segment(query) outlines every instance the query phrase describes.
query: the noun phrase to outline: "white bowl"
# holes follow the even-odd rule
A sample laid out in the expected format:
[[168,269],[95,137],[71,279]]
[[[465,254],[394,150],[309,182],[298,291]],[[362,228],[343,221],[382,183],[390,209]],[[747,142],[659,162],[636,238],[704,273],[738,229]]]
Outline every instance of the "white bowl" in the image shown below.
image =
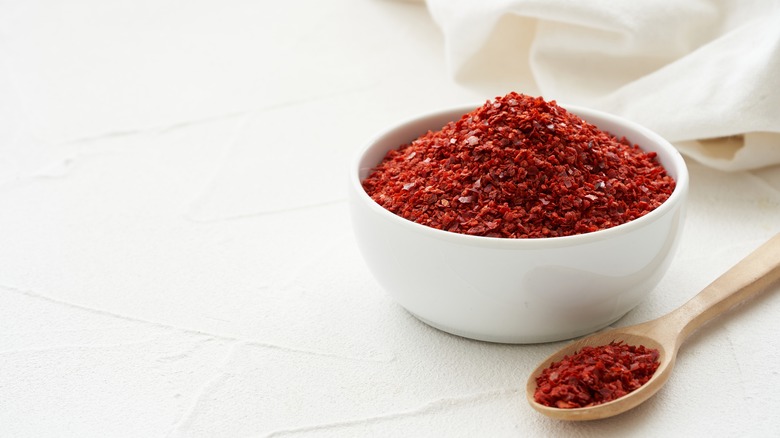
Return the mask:
[[472,339],[506,343],[535,343],[562,340],[593,332],[615,321],[637,305],[654,287],[668,268],[682,228],[688,185],[688,173],[684,160],[676,149],[660,136],[632,122],[594,110],[566,105],[567,110],[617,137],[623,136],[646,151],[654,151],[667,171],[676,181],[676,188],[664,203],[644,216],[616,227],[573,236],[531,239],[514,239],[473,236],[444,231],[418,224],[391,213],[372,200],[362,187],[361,182],[389,151],[411,141],[430,130],[439,130],[446,124],[475,109],[476,105],[446,110],[413,118],[382,133],[360,150],[350,169],[350,212],[359,247],[369,268],[381,286],[402,306],[419,319],[441,330]]

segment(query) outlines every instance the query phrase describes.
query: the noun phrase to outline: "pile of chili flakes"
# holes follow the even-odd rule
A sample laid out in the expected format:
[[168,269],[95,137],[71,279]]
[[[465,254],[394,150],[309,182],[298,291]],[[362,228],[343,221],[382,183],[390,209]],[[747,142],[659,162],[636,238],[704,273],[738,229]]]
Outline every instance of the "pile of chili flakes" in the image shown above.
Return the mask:
[[613,227],[640,217],[658,207],[671,195],[676,183],[658,161],[654,152],[645,152],[624,138],[617,138],[560,107],[554,102],[513,92],[496,98],[437,131],[430,131],[410,143],[388,152],[384,159],[363,182],[364,189],[378,204],[397,215],[426,226],[457,233],[500,238],[536,238],[575,235]]
[[641,345],[634,346],[619,342],[612,342],[607,345],[595,347],[585,347],[571,356],[566,356],[559,362],[552,363],[536,380],[537,387],[533,397],[536,402],[546,406],[564,409],[587,407],[604,403],[617,399],[637,389],[649,380],[659,366],[659,351]]

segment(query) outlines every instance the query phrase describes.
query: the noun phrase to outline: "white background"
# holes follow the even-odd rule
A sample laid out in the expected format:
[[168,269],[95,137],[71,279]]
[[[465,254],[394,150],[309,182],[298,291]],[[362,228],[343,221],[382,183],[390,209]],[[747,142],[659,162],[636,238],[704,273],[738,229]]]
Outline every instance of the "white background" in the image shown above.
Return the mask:
[[[383,436],[775,436],[780,427],[779,291],[777,287],[696,333],[683,348],[669,385],[644,405],[619,417],[591,423],[561,423],[536,414],[525,402],[523,390],[529,371],[563,344],[495,345],[454,337],[421,324],[388,298],[366,270],[352,235],[345,200],[348,162],[357,148],[379,130],[406,117],[456,104],[477,103],[512,90],[534,94],[536,85],[522,78],[455,82],[446,68],[441,34],[423,4],[368,0],[79,2],[75,4],[41,0],[0,4],[0,435],[12,437]],[[655,318],[678,306],[780,229],[780,167],[727,174],[691,161],[690,204],[683,238],[671,269],[648,299],[616,324],[625,325]]]

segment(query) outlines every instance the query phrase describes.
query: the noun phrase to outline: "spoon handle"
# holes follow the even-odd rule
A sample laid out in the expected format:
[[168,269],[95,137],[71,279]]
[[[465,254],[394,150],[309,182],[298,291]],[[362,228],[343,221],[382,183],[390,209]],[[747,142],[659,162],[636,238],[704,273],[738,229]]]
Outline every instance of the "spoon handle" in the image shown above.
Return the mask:
[[715,280],[699,293],[678,309],[670,314],[671,319],[678,322],[680,342],[684,341],[690,334],[705,323],[764,290],[774,282],[780,279],[780,234],[777,234]]

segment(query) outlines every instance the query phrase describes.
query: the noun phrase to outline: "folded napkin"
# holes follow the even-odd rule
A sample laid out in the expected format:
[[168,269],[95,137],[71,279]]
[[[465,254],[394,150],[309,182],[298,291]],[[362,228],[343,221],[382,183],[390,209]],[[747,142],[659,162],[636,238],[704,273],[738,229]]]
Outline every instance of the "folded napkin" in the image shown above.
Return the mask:
[[557,0],[427,0],[429,11],[444,33],[447,58],[452,74],[467,82],[477,77],[483,82],[504,74],[496,66],[515,66],[518,78],[514,92],[535,89],[548,100],[593,107],[631,119],[652,129],[671,141],[685,154],[707,165],[724,170],[744,170],[780,163],[780,0],[647,0],[640,2]]

